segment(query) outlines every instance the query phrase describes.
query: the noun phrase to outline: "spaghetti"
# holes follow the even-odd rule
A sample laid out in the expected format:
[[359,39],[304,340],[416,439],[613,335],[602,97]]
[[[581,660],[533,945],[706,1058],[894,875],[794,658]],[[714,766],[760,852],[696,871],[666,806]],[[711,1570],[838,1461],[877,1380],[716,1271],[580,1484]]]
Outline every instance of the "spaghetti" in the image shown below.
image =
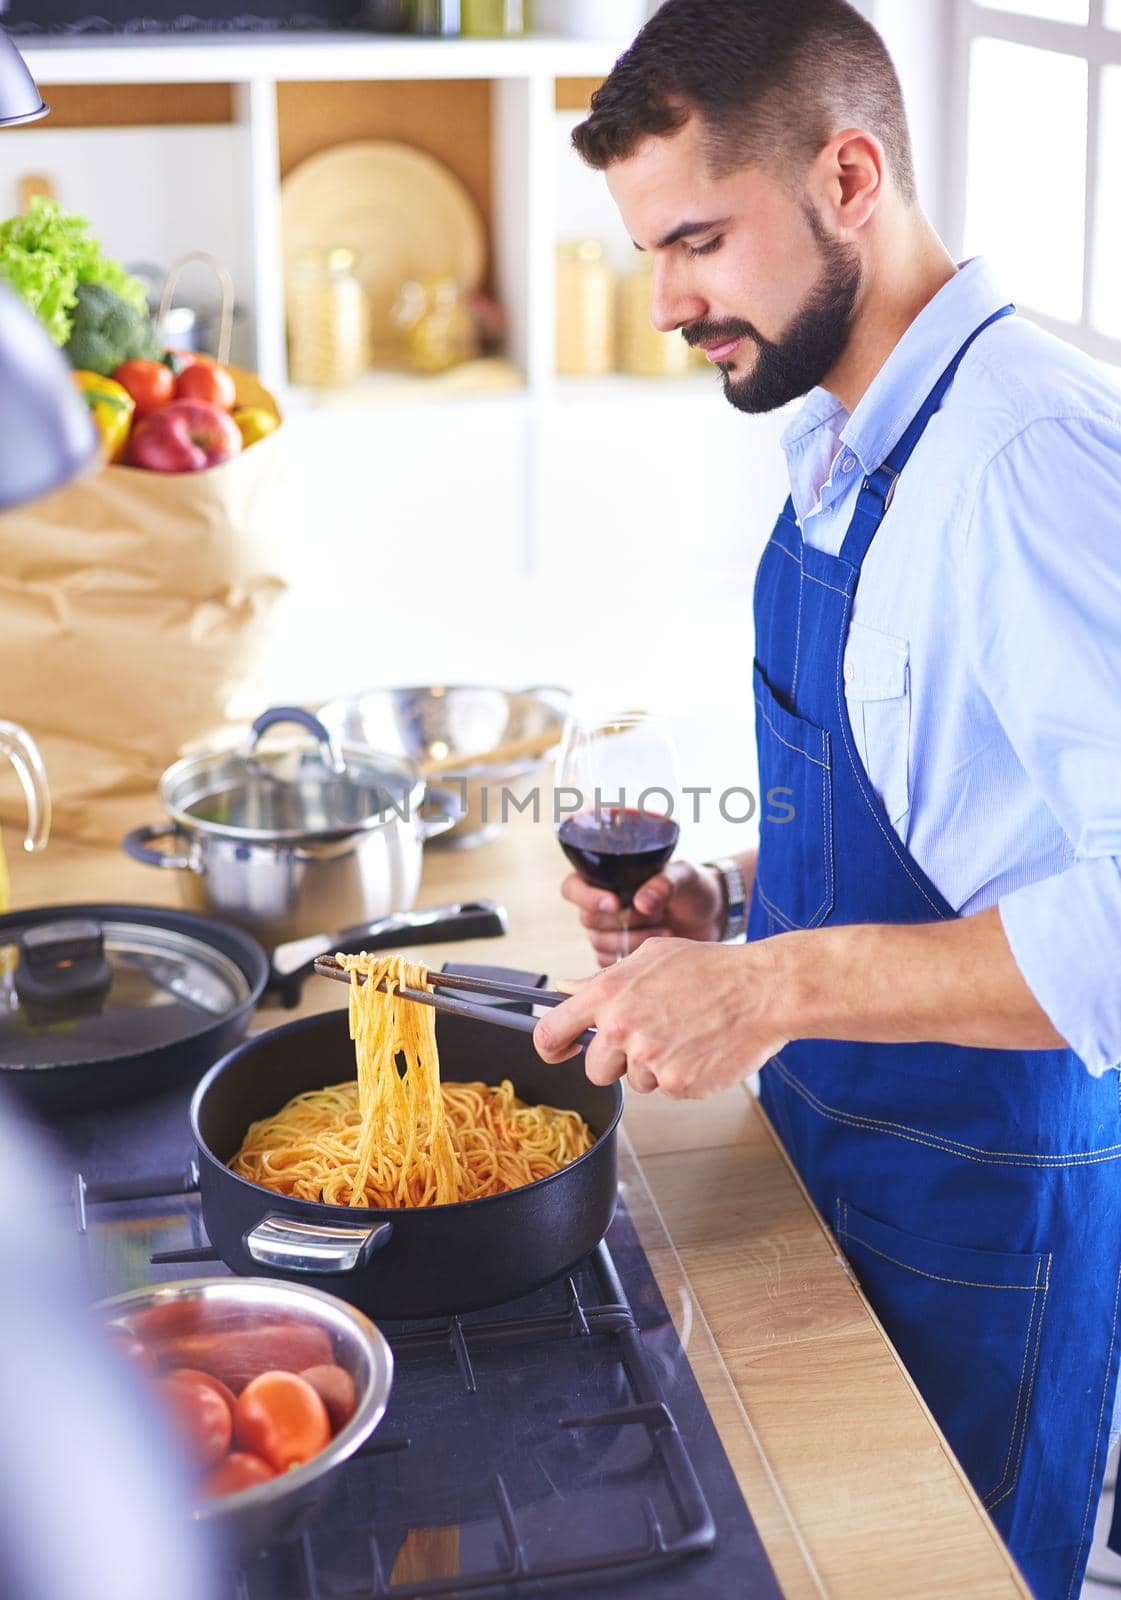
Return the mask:
[[429,987],[427,968],[399,957],[338,956],[350,972],[350,1031],[356,1047],[357,1079],[297,1095],[273,1115],[252,1124],[230,1166],[236,1174],[285,1195],[338,1205],[392,1208],[450,1203],[510,1191],[557,1171],[591,1147],[594,1135],[576,1112],[521,1102],[508,1079],[497,1085],[440,1081],[433,1009],[401,998],[398,989]]

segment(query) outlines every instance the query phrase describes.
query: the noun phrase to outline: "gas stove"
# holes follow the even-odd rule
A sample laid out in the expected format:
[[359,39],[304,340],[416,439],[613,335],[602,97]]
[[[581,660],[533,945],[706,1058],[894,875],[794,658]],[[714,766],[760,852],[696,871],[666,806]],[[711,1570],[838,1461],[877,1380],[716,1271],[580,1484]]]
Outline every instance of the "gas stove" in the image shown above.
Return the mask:
[[[380,1324],[395,1353],[396,1372],[388,1413],[364,1452],[340,1468],[335,1495],[309,1532],[228,1573],[220,1600],[410,1600],[467,1595],[518,1600],[563,1592],[588,1600],[724,1600],[730,1595],[772,1600],[782,1593],[648,1259],[653,1206],[636,1162],[623,1145],[619,1206],[605,1240],[570,1276],[514,1303],[449,1319]],[[60,1130],[73,1165],[74,1249],[91,1300],[156,1281],[229,1274],[204,1238],[182,1090],[130,1108],[73,1119]]]

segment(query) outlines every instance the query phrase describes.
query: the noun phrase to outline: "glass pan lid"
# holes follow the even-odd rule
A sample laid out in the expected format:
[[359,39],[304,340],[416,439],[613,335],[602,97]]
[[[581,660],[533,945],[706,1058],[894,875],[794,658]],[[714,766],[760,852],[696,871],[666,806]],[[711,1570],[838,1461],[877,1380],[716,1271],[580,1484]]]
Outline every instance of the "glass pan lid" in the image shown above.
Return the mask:
[[217,948],[173,928],[144,923],[88,917],[43,921],[40,914],[21,928],[17,918],[7,920],[0,947],[0,1068],[32,1070],[133,1056],[199,1035],[250,1000],[250,984],[239,966]]

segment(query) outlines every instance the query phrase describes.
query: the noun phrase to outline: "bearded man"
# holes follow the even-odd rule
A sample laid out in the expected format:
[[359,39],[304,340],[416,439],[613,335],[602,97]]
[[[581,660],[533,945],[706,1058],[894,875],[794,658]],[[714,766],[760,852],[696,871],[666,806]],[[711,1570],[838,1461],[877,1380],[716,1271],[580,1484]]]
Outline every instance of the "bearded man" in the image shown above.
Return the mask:
[[759,852],[701,867],[677,861],[638,890],[626,937],[643,943],[622,963],[617,900],[571,877],[564,883],[605,969],[537,1026],[539,1053],[557,1063],[591,1025],[587,1075],[677,1097],[707,1096],[761,1067],[761,1102],[955,1451],[1038,1596],[1077,1595],[1100,1493],[1117,1386],[1121,1207],[1121,397],[1090,359],[1016,315],[982,259],[956,265],[918,204],[898,78],[879,36],[846,0],[666,0],[594,97],[574,144],[605,177],[635,247],[654,255],[653,321],[707,352],[733,405],[752,414],[807,396],[783,438],[792,490],[759,563],[751,667],[762,792],[787,789],[795,815],[762,820]]

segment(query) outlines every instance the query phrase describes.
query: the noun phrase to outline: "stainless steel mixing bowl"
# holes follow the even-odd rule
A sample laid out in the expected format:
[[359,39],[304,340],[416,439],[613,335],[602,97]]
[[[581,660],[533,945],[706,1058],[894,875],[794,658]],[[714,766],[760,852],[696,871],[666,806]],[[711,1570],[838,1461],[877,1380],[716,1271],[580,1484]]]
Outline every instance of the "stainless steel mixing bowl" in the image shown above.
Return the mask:
[[[429,685],[412,687],[373,689],[334,699],[319,709],[319,718],[337,738],[411,760],[423,769],[426,762],[457,755],[477,757],[510,742],[540,734],[555,734],[554,747],[561,742],[570,694],[560,686],[540,685],[517,691],[474,685]],[[498,763],[485,759],[441,771],[438,783],[453,789],[465,805],[464,815],[440,837],[439,844],[463,847],[476,845],[498,834],[515,801],[525,803],[549,756],[545,755]],[[540,815],[545,816],[549,804],[543,795]]]
[[[365,1443],[385,1414],[393,1381],[393,1353],[379,1329],[356,1308],[314,1288],[263,1278],[235,1277],[181,1280],[132,1291],[99,1303],[95,1309],[109,1326],[135,1331],[146,1327],[142,1313],[164,1307],[173,1318],[177,1307],[191,1320],[191,1332],[253,1328],[255,1323],[293,1322],[310,1324],[328,1335],[336,1363],[346,1369],[354,1381],[358,1405],[353,1416],[315,1457],[270,1481],[221,1498],[202,1502],[191,1513],[197,1522],[211,1526],[231,1557],[242,1559],[277,1540],[294,1538],[308,1526],[337,1482],[337,1469]],[[151,1345],[158,1357],[159,1343]]]

